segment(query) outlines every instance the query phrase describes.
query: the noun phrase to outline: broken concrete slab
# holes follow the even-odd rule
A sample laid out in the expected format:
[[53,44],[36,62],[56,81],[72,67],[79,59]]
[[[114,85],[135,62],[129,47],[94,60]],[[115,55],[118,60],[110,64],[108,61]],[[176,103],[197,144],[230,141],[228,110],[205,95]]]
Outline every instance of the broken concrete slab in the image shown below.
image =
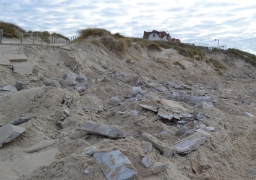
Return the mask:
[[87,81],[87,77],[82,75],[80,75],[76,77],[76,81],[80,82],[84,82]]
[[177,136],[181,136],[185,134],[188,130],[188,128],[184,126],[182,127],[178,130],[175,132],[176,137]]
[[154,107],[147,105],[139,104],[142,108],[152,111],[156,113],[159,111]]
[[122,103],[119,99],[115,97],[111,97],[110,100],[111,104],[115,105],[116,106],[123,104]]
[[13,86],[8,85],[6,86],[1,87],[0,91],[1,90],[4,91],[8,91],[15,92],[18,90]]
[[206,127],[206,129],[212,132],[215,132],[215,130],[216,132],[215,127]]
[[72,49],[71,47],[63,46],[65,47],[61,47],[61,49],[69,51],[73,50]]
[[165,111],[166,110],[160,109],[157,114],[159,116],[164,119],[166,119],[170,121],[174,118],[173,114]]
[[60,154],[59,150],[56,148],[52,148],[54,149],[50,149],[43,151],[41,151],[26,155],[22,157],[14,159],[10,162],[11,167],[15,170],[15,172],[19,174],[20,177],[26,176],[32,174],[32,172],[40,167],[47,166],[48,166],[53,162],[57,160],[56,156]]
[[29,74],[33,74],[33,71],[35,64],[26,62],[23,62],[19,63],[15,63],[11,64],[13,65],[13,71],[16,73],[23,75]]
[[209,137],[212,135],[202,129],[200,128],[201,129],[197,129],[196,132],[202,133],[201,134],[206,136]]
[[6,57],[1,54],[0,55],[0,65],[11,65],[11,63]]
[[255,116],[251,114],[252,113],[246,112],[245,113],[246,115],[252,118]]
[[103,173],[107,180],[115,180],[119,179],[126,180],[132,180],[136,178],[137,174],[137,173],[133,165],[129,159],[119,150],[114,150],[116,151],[104,152],[98,152],[94,153],[93,157],[95,158]]
[[145,156],[142,160],[141,163],[143,166],[147,168],[152,165],[152,163],[149,156]]
[[152,150],[152,144],[150,142],[142,141],[141,143],[143,151],[143,152],[148,153],[150,153]]
[[142,177],[146,177],[150,176],[154,174],[156,174],[166,169],[167,168],[166,164],[159,162],[154,163],[153,165],[146,169],[140,174]]
[[87,86],[85,84],[81,84],[75,87],[75,89],[80,93],[84,92],[86,90]]
[[25,131],[25,128],[17,126],[11,125],[12,124],[7,124],[1,127],[0,128],[0,147],[2,147],[2,144],[8,143],[17,137]]
[[190,152],[195,150],[199,148],[200,146],[200,145],[204,144],[207,138],[205,137],[198,137],[191,139],[187,139],[183,140],[172,146],[170,147],[177,152],[177,154],[185,155],[190,153]]
[[177,110],[178,108],[178,110],[187,111],[187,110],[181,103],[174,101],[165,99],[161,99],[161,104],[165,106],[165,104],[168,108]]
[[27,60],[27,56],[24,54],[3,54],[3,56],[5,56],[9,61],[14,62],[26,62]]
[[92,146],[87,148],[86,148],[83,150],[82,155],[86,155],[90,156],[93,155],[97,148],[98,147]]
[[153,136],[149,134],[145,133],[143,133],[142,136],[143,139],[148,142],[152,143],[152,146],[158,150],[159,151],[161,151],[159,152],[167,157],[172,157],[173,151],[174,150],[163,143]]
[[114,126],[106,125],[101,124],[90,121],[88,121],[81,124],[81,129],[87,131],[88,133],[100,135],[105,136],[111,138],[124,138],[129,137],[129,134],[125,132],[125,131],[118,128]]
[[20,81],[16,81],[15,86],[18,91],[25,89],[28,89],[27,85],[26,85],[22,82]]
[[34,145],[30,147],[25,149],[24,151],[28,153],[31,153],[36,152],[40,150],[50,146],[54,144],[55,142],[55,140],[41,140],[41,141]]
[[14,125],[18,125],[26,122],[30,120],[30,119],[36,117],[34,115],[30,115],[26,117],[20,117],[16,119],[15,119],[8,123],[9,124]]

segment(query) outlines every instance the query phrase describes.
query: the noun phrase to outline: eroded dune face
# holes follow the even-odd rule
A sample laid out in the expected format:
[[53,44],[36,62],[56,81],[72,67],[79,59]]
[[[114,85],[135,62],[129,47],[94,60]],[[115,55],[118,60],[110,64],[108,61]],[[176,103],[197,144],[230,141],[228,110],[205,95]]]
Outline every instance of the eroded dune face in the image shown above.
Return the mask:
[[[196,179],[254,179],[256,164],[254,152],[255,128],[255,68],[238,58],[228,56],[223,52],[214,52],[203,50],[206,56],[202,59],[181,56],[175,49],[150,50],[144,45],[138,42],[133,42],[122,52],[114,51],[106,41],[119,44],[116,40],[87,39],[89,40],[60,47],[21,45],[0,45],[0,131],[2,147],[0,149],[0,179],[107,179],[173,179],[177,180]],[[221,63],[221,69],[217,69],[216,63]]]

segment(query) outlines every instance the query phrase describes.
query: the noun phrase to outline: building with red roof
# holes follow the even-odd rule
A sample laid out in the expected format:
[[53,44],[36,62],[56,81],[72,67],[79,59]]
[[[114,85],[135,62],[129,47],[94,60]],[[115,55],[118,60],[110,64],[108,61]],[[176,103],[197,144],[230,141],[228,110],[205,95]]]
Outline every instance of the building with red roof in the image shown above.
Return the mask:
[[168,33],[165,32],[167,31],[159,31],[153,30],[152,32],[148,32],[144,31],[144,33],[143,38],[146,39],[154,41],[163,41],[174,42],[178,43],[182,42],[178,39],[172,38],[171,37]]

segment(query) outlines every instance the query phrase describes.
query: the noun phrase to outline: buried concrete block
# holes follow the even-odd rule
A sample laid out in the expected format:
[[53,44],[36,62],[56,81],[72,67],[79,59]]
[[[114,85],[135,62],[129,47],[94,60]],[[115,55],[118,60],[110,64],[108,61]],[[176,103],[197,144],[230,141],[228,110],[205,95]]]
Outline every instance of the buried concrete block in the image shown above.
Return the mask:
[[143,177],[147,177],[152,175],[155,174],[156,174],[166,169],[167,167],[167,165],[163,163],[159,162],[157,162],[155,163],[148,168],[143,171],[142,171],[140,175]]
[[13,86],[8,85],[6,86],[1,87],[0,91],[1,90],[2,91],[8,91],[15,92],[18,90]]
[[79,82],[83,82],[87,81],[87,77],[82,75],[80,75],[76,77],[76,81]]
[[97,148],[94,146],[90,146],[92,147],[85,148],[82,153],[82,155],[86,155],[90,156],[93,155]]
[[142,108],[152,111],[156,113],[159,111],[154,107],[147,105],[139,104]]
[[169,113],[161,109],[162,110],[158,111],[157,115],[164,119],[166,119],[170,121],[174,118],[173,114],[171,113]]
[[30,153],[36,152],[40,150],[50,146],[54,144],[55,142],[55,140],[41,140],[41,141],[34,145],[24,150],[25,152]]
[[10,61],[4,56],[0,53],[0,65],[11,65]]
[[5,56],[9,61],[14,62],[26,62],[27,60],[27,58],[25,54],[3,54],[3,56]]
[[0,128],[0,147],[2,147],[2,144],[8,143],[17,137],[25,131],[25,128],[17,126],[14,126],[10,124],[7,124],[1,127]]
[[13,65],[13,71],[16,73],[23,75],[29,74],[33,74],[33,71],[35,64],[26,62],[23,62],[19,63],[15,63],[11,64]]
[[129,136],[130,135],[123,130],[116,128],[118,127],[107,125],[105,125],[97,123],[90,121],[88,121],[81,124],[81,129],[87,131],[89,133],[93,134],[106,136],[110,138],[125,138]]
[[198,138],[188,139],[184,140],[170,147],[173,148],[177,153],[178,154],[185,155],[190,153],[190,152],[195,150],[199,148],[200,146],[200,145],[204,144],[207,138],[205,137],[196,137]]
[[159,152],[160,150],[160,153],[167,157],[172,157],[173,151],[173,149],[164,144],[156,138],[153,136],[149,134],[145,133],[143,133],[142,136],[143,139],[148,142],[152,143],[152,146],[158,150]]
[[27,85],[20,81],[16,81],[15,86],[18,91],[25,89],[28,89]]
[[152,163],[149,157],[150,156],[146,156],[142,159],[141,163],[143,166],[147,168],[152,165]]
[[114,150],[116,151],[104,152],[98,152],[94,153],[93,157],[95,158],[100,168],[107,180],[132,180],[136,178],[137,173],[133,165],[129,159],[119,150]]
[[111,97],[110,100],[111,104],[115,105],[116,106],[123,104],[122,103],[119,99],[115,97]]
[[150,153],[152,150],[152,144],[151,143],[146,141],[142,141],[141,143],[143,151],[143,152],[148,153]]
[[14,125],[18,125],[26,122],[30,120],[30,119],[36,117],[34,115],[30,115],[26,117],[20,117],[16,119],[15,119],[8,123],[9,124]]

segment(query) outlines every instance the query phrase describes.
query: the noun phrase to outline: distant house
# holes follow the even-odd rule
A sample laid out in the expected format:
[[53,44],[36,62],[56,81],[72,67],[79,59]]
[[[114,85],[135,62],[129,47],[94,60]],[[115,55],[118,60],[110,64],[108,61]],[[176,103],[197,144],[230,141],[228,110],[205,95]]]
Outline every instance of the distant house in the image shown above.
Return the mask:
[[171,42],[177,43],[181,43],[181,41],[179,39],[171,38]]
[[144,31],[144,33],[143,38],[146,39],[154,41],[170,41],[171,37],[169,34],[164,31],[159,31],[153,30],[152,32],[148,32]]

